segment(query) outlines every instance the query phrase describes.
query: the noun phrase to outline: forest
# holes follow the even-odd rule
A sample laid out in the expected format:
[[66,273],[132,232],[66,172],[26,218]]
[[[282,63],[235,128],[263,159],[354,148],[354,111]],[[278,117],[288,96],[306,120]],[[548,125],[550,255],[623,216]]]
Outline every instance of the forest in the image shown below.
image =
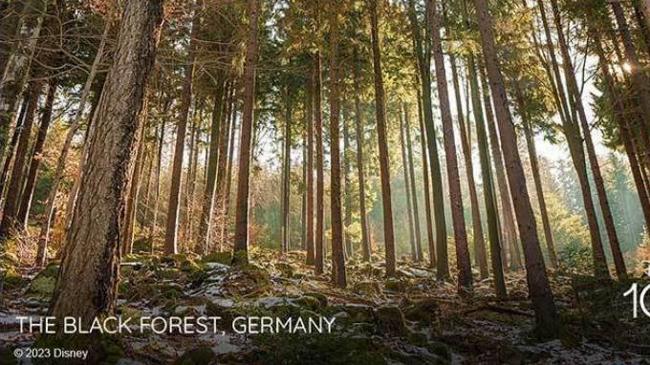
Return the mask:
[[[650,311],[644,302],[650,283],[650,0],[0,0],[0,364],[611,364],[647,364],[650,358]],[[52,318],[52,330],[41,323]]]

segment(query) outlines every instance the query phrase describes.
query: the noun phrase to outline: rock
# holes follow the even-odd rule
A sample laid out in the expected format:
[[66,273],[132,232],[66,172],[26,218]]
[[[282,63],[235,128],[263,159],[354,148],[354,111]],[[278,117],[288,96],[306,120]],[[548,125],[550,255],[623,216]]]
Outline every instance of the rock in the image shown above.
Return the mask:
[[398,279],[394,278],[387,278],[385,282],[385,289],[391,291],[404,291],[406,287],[405,283],[402,281]]
[[348,303],[343,305],[337,306],[336,309],[347,313],[349,316],[348,320],[351,322],[369,322],[373,321],[374,317],[373,309],[369,305]]
[[195,349],[187,351],[179,358],[172,363],[174,365],[203,365],[216,364],[217,359],[216,355],[212,349],[208,347],[200,347]]
[[430,322],[436,317],[439,306],[434,298],[427,298],[418,301],[412,304],[405,308],[404,313],[405,317],[410,320],[413,321]]
[[295,273],[295,269],[294,268],[291,264],[284,262],[279,262],[274,265],[277,270],[280,271],[281,275],[288,278],[293,278]]
[[312,297],[317,299],[320,303],[321,308],[324,308],[328,306],[328,301],[327,296],[319,292],[306,292],[302,295]]
[[377,324],[381,332],[389,335],[400,336],[404,336],[408,335],[409,331],[406,325],[403,313],[397,306],[383,306],[376,309]]
[[303,296],[296,299],[292,300],[292,302],[304,308],[314,311],[321,309],[321,303],[318,299],[311,296]]
[[51,296],[54,290],[55,285],[57,276],[58,276],[59,266],[58,264],[50,264],[38,274],[36,276],[31,282],[27,292],[29,294],[36,294],[42,296],[47,297]]
[[356,293],[368,296],[375,295],[380,292],[380,288],[378,282],[374,281],[359,281],[354,284],[352,290]]

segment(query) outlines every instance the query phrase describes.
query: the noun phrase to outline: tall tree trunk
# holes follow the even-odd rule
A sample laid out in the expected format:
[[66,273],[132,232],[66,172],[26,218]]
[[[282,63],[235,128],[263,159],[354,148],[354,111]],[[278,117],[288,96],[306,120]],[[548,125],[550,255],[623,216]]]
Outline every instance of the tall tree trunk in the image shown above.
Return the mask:
[[140,118],[142,119],[141,125],[137,132],[136,139],[139,143],[135,158],[135,162],[131,172],[129,172],[127,188],[128,192],[126,197],[125,210],[125,214],[121,223],[121,255],[125,256],[132,253],[134,237],[135,220],[140,184],[140,179],[144,156],[145,142],[143,139],[147,122],[148,110],[148,96],[145,95]]
[[[417,58],[420,77],[420,84],[422,91],[422,106],[428,154],[428,160],[430,168],[433,199],[433,210],[436,232],[436,238],[435,242],[437,255],[437,261],[434,256],[434,252],[430,251],[431,264],[436,264],[436,275],[438,280],[444,280],[450,277],[449,270],[447,247],[447,230],[445,216],[442,177],[435,129],[432,111],[432,99],[430,65],[431,53],[431,20],[430,11],[425,11],[425,41],[422,42],[415,10],[414,0],[409,0],[409,15]],[[426,1],[428,7],[431,1]]]
[[249,181],[252,144],[252,139],[255,99],[256,70],[258,50],[258,0],[248,0],[248,11],[249,25],[243,79],[244,90],[243,97],[243,110],[240,140],[238,177],[236,202],[234,252],[233,263],[248,263],[248,252],[249,200]]
[[315,261],[314,236],[314,75],[313,64],[308,76],[307,87],[305,94],[305,126],[307,130],[307,153],[306,168],[307,172],[306,179],[306,198],[307,196],[306,206],[306,265],[313,265]]
[[385,252],[386,258],[386,276],[391,277],[395,275],[396,260],[395,259],[395,247],[393,223],[390,178],[390,170],[386,126],[385,97],[382,70],[381,59],[380,42],[378,28],[378,17],[377,0],[369,0],[371,24],[371,35],[372,51],[374,74],[374,81],[378,142],[380,166],[380,175],[382,195]]
[[[575,117],[573,122],[565,124],[564,129],[577,172],[582,189],[583,198],[592,241],[592,246],[595,275],[602,278],[609,278],[609,273],[602,243],[588,179],[581,133]],[[573,114],[577,113],[580,119],[586,121],[585,111],[580,98],[580,94],[575,77],[571,59],[568,49],[568,46],[564,36],[558,5],[556,0],[551,0],[551,2],[564,69],[564,74],[568,88],[568,92],[567,97],[572,110]],[[551,43],[550,37],[546,40]],[[546,18],[543,14],[541,18]],[[539,8],[543,9],[543,5]]]
[[508,183],[504,169],[504,158],[501,149],[501,144],[496,130],[495,119],[493,114],[487,77],[482,67],[477,65],[481,76],[483,96],[486,115],[486,123],[488,127],[488,133],[492,155],[494,159],[494,167],[501,205],[503,218],[502,236],[503,245],[501,246],[502,252],[502,262],[507,263],[506,256],[506,252],[510,252],[510,268],[514,270],[518,269],[521,265],[518,252],[514,249],[518,248],[515,220],[512,209],[512,203],[511,196],[508,190]]
[[307,191],[306,187],[307,177],[307,166],[306,162],[307,158],[307,147],[306,124],[302,134],[302,174],[301,209],[301,250],[306,250],[307,246]]
[[479,152],[482,180],[484,183],[483,191],[488,227],[488,233],[490,245],[490,258],[494,281],[495,292],[498,299],[505,299],[507,296],[503,267],[500,229],[500,225],[498,217],[498,208],[490,158],[487,133],[486,131],[481,98],[481,91],[479,85],[474,56],[471,52],[468,56],[468,78],[470,83],[473,115],[476,126],[477,141]]
[[207,158],[207,165],[206,169],[207,179],[203,199],[201,216],[199,224],[199,242],[202,247],[203,254],[207,254],[209,250],[210,244],[213,240],[211,236],[212,228],[212,221],[214,206],[214,196],[216,188],[217,176],[217,168],[221,147],[219,130],[220,132],[224,104],[223,100],[225,95],[226,84],[222,73],[217,82],[217,89],[215,94],[210,134],[209,154]]
[[425,204],[426,226],[427,230],[428,246],[430,266],[435,268],[436,264],[436,254],[435,256],[436,249],[433,231],[433,222],[431,208],[429,184],[429,163],[427,157],[427,147],[426,134],[423,117],[420,93],[418,88],[418,114],[420,133],[420,139],[421,155],[423,175],[423,189]]
[[518,82],[515,82],[516,96],[518,107],[522,120],[523,128],[528,150],[533,178],[543,226],[545,239],[552,268],[557,268],[557,258],[555,250],[554,241],[545,201],[544,197],[544,193],[542,185],[536,148],[534,137],[528,116],[526,111],[522,93]]
[[282,176],[282,252],[284,253],[288,252],[290,245],[290,197],[291,193],[290,188],[291,150],[292,136],[291,137],[292,111],[292,107],[288,87],[285,94],[286,95],[284,140],[283,142],[284,146]]
[[315,140],[316,152],[316,223],[315,240],[315,274],[319,275],[323,273],[323,252],[324,246],[323,242],[324,228],[324,178],[323,135],[322,113],[321,102],[321,55],[319,50],[315,56],[313,69],[314,91]]
[[84,115],[84,109],[90,95],[91,89],[96,77],[104,52],[109,32],[109,25],[105,24],[101,40],[87,78],[83,88],[78,108],[72,123],[70,125],[60,154],[57,160],[57,164],[47,200],[47,206],[45,210],[45,219],[41,226],[37,248],[37,252],[36,265],[41,266],[45,265],[47,258],[47,248],[52,221],[54,217],[56,198],[59,186],[63,178],[67,157],[75,135],[81,125]]
[[[115,61],[109,73],[99,107],[94,130],[89,139],[88,159],[90,163],[86,164],[78,199],[72,219],[71,229],[67,234],[62,261],[48,315],[59,317],[72,316],[79,318],[81,325],[87,327],[94,318],[111,313],[115,307],[120,256],[119,248],[121,216],[124,208],[129,167],[133,162],[133,148],[137,146],[136,133],[141,122],[140,116],[149,74],[154,62],[157,42],[163,13],[163,1],[151,0],[133,0],[126,4],[114,57]],[[103,204],[96,204],[100,198]]]
[[17,230],[21,228],[17,220],[21,193],[25,179],[24,173],[28,152],[31,133],[39,98],[43,85],[41,81],[35,80],[29,83],[27,92],[29,103],[25,115],[25,119],[23,123],[23,129],[20,135],[16,149],[14,161],[3,210],[2,219],[0,223],[0,245],[6,239],[13,235],[13,231]]
[[361,237],[362,257],[365,262],[369,262],[371,258],[371,249],[369,241],[369,229],[367,220],[366,203],[366,190],[365,181],[363,145],[365,141],[363,133],[360,94],[360,62],[357,48],[355,46],[354,51],[354,83],[355,91],[354,95],[355,113],[355,127],[356,149],[356,159],[359,188],[359,210],[361,229]]
[[342,112],[343,120],[343,139],[344,143],[342,155],[344,171],[344,185],[345,183],[344,192],[344,217],[343,230],[344,234],[345,250],[347,257],[353,257],[353,249],[351,237],[346,231],[352,224],[351,196],[352,196],[350,175],[351,171],[351,164],[348,152],[350,148],[350,142],[348,126],[349,122],[349,116],[347,107],[344,103]]
[[3,76],[8,62],[11,57],[15,47],[13,40],[18,33],[20,22],[21,24],[21,14],[25,4],[20,1],[3,1],[0,5],[1,11],[0,16],[3,20],[0,24],[0,39],[2,42],[2,49],[0,52],[0,80]]
[[346,276],[343,235],[342,209],[341,198],[341,168],[339,140],[340,140],[340,94],[341,90],[340,77],[340,68],[338,56],[339,50],[338,12],[334,11],[331,16],[330,21],[330,57],[329,61],[330,83],[329,87],[330,91],[329,97],[330,109],[330,123],[329,127],[330,135],[331,166],[330,175],[331,179],[330,184],[330,196],[331,230],[332,234],[331,238],[332,252],[332,280],[337,287],[341,288],[345,288],[347,284]]
[[16,146],[18,142],[22,129],[22,125],[24,121],[25,114],[29,104],[29,99],[26,97],[24,97],[22,102],[20,111],[18,115],[12,136],[11,140],[8,147],[6,159],[4,161],[0,175],[0,208],[4,201],[4,190],[5,186],[8,181],[9,173]]
[[410,193],[412,197],[415,234],[416,240],[415,239],[417,257],[417,261],[422,261],[422,256],[421,232],[420,225],[419,212],[417,195],[417,191],[415,185],[415,174],[413,152],[411,137],[411,133],[410,120],[408,112],[408,106],[404,103],[405,132],[407,151],[407,156],[410,180]]
[[226,187],[224,196],[223,217],[222,232],[221,236],[226,238],[227,234],[227,227],[228,217],[231,213],[230,208],[231,188],[232,182],[234,153],[235,149],[235,145],[237,138],[238,126],[236,122],[236,115],[235,113],[231,122],[230,131],[228,150],[228,157],[226,173]]
[[21,32],[20,36],[22,47],[11,54],[4,69],[4,71],[0,76],[0,160],[4,156],[8,132],[13,121],[17,101],[22,93],[23,89],[29,78],[31,73],[31,66],[36,50],[37,45],[47,11],[47,2],[42,2],[43,8],[38,5],[34,8],[26,9],[27,17],[36,17],[36,23],[30,26],[29,22],[21,26]]
[[[196,48],[195,44],[199,26],[199,20],[198,9],[192,9],[194,11],[190,36],[188,62],[185,71],[181,95],[179,117],[176,133],[176,139],[172,169],[169,204],[168,203],[166,230],[164,249],[164,253],[169,255],[178,253],[178,237],[180,210],[180,197],[182,181],[183,162],[185,146],[185,140],[189,111],[192,99],[193,80],[195,67],[194,65]],[[193,7],[197,7],[197,3],[193,3]]]
[[57,80],[53,78],[49,82],[47,95],[42,115],[38,133],[33,148],[32,156],[22,194],[20,206],[16,220],[16,226],[26,229],[30,209],[36,183],[36,179],[42,156],[43,149],[51,121],[54,100],[57,88]]
[[[460,87],[457,67],[456,66],[456,60],[454,54],[450,52],[449,59],[450,59],[455,98],[457,110],[457,117],[461,140],[461,145],[463,153],[469,193],[472,218],[473,238],[473,243],[476,264],[479,268],[481,278],[487,278],[489,274],[488,272],[487,259],[479,206],[478,201],[478,196],[474,179],[471,142],[471,137],[469,134],[469,128],[465,129],[464,116],[460,92]],[[467,105],[468,114],[469,116],[469,105]]]
[[399,111],[400,131],[400,145],[402,160],[402,166],[404,182],[404,190],[407,202],[406,213],[408,225],[409,242],[411,251],[411,259],[415,262],[418,258],[416,246],[414,229],[415,223],[413,217],[413,209],[411,200],[410,183],[408,164],[408,160],[406,148],[406,140],[404,130],[404,115],[401,107]]
[[432,19],[432,46],[438,92],[440,101],[440,108],[442,120],[448,182],[456,251],[459,292],[463,292],[472,288],[472,275],[463,210],[462,198],[453,125],[451,115],[447,85],[447,79],[444,61],[440,34],[442,18],[435,0],[429,0],[429,9]]
[[217,180],[215,200],[213,210],[213,216],[218,218],[216,230],[218,234],[219,246],[220,250],[225,242],[225,233],[227,226],[227,206],[226,201],[228,192],[226,190],[228,183],[225,179],[229,179],[228,170],[229,161],[231,160],[232,151],[228,151],[229,146],[234,144],[234,137],[229,140],[229,135],[234,127],[234,120],[236,116],[235,87],[235,80],[231,81],[230,92],[228,99],[228,115],[221,124],[219,131],[218,161],[217,168]]
[[[163,119],[161,124],[157,150],[157,160],[155,189],[154,193],[153,214],[148,231],[148,239],[151,246],[151,254],[153,254],[155,250],[155,231],[157,226],[159,210],[161,190],[162,159],[162,149],[164,145],[165,129],[165,119]],[[168,99],[165,105],[169,106],[171,99]],[[163,106],[163,110],[167,110],[167,108]]]
[[558,316],[543,260],[536,229],[533,211],[530,202],[526,184],[525,176],[517,147],[516,134],[508,108],[508,101],[502,75],[498,65],[492,21],[488,8],[486,0],[474,0],[477,13],[482,47],[491,87],[502,144],[510,190],[512,194],[519,232],[524,248],[524,254],[529,291],[536,317],[537,331],[540,336],[549,337],[558,335],[559,327]]

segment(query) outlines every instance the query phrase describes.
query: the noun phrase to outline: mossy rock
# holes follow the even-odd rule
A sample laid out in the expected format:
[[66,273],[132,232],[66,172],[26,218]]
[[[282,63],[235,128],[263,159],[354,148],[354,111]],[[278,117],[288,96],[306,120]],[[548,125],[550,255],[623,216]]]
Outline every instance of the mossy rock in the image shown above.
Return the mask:
[[356,293],[361,294],[366,296],[377,295],[380,291],[380,287],[377,281],[361,281],[354,283],[352,290]]
[[182,273],[178,269],[174,268],[162,268],[156,271],[156,276],[161,279],[165,279],[172,280],[176,281],[182,277]]
[[216,364],[217,359],[216,355],[212,349],[208,347],[198,347],[200,348],[193,349],[186,352],[180,357],[173,362],[172,365],[203,365]]
[[418,301],[406,307],[404,311],[404,316],[408,319],[412,321],[426,322],[430,322],[436,317],[439,308],[438,304],[435,299],[431,298],[427,298]]
[[[4,287],[8,289],[13,289],[23,287],[27,282],[15,268],[10,267],[4,271]],[[0,276],[1,278],[3,273],[0,270]]]
[[400,292],[405,290],[406,288],[406,284],[404,281],[394,278],[387,278],[385,282],[384,288],[387,290]]
[[311,296],[303,296],[293,300],[293,304],[294,303],[302,307],[313,311],[317,311],[321,309],[321,303],[318,299]]
[[288,278],[293,278],[295,273],[295,269],[291,264],[284,262],[276,262],[274,266],[279,272],[280,270],[281,275]]
[[303,296],[307,296],[315,298],[320,302],[320,308],[324,308],[328,306],[328,301],[327,296],[319,292],[307,292],[303,293]]
[[230,265],[232,261],[232,257],[233,257],[231,252],[216,252],[212,253],[202,257],[201,261],[204,262],[214,262],[226,265]]
[[360,322],[372,322],[374,319],[374,315],[373,310],[370,306],[362,304],[357,304],[347,303],[349,304],[340,305],[332,308],[337,311],[341,311],[347,313],[350,317],[346,320],[353,323]]
[[123,306],[119,308],[120,317],[125,320],[130,318],[132,322],[138,321],[142,316],[143,312],[139,309],[127,306]]
[[151,241],[152,240],[147,237],[143,237],[138,239],[133,242],[132,251],[134,253],[150,253],[151,251]]
[[37,275],[32,281],[27,291],[27,294],[33,294],[38,295],[44,297],[48,297],[52,295],[55,287],[56,282],[56,278],[52,277],[44,276]]
[[406,325],[403,313],[397,306],[388,305],[377,308],[376,313],[378,328],[384,333],[390,335],[403,337],[409,335],[409,330]]
[[429,340],[424,347],[430,352],[451,363],[452,357],[451,352],[449,348],[446,344],[437,341]]

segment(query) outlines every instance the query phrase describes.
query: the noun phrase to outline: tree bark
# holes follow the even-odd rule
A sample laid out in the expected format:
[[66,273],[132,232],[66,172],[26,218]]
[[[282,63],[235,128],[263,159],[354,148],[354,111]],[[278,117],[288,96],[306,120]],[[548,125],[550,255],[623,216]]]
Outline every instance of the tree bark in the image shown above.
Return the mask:
[[388,145],[386,128],[385,97],[382,70],[381,59],[380,42],[378,30],[378,19],[377,0],[369,0],[371,24],[371,35],[372,51],[374,74],[374,81],[378,143],[380,166],[380,175],[382,195],[385,252],[386,258],[386,276],[391,277],[395,276],[395,269],[396,265],[395,252],[394,229],[393,225],[389,162]]
[[322,113],[321,102],[321,56],[319,50],[315,56],[313,69],[314,91],[315,140],[316,154],[316,220],[315,243],[315,266],[314,270],[316,275],[323,274],[323,251],[324,247],[323,243],[324,227],[324,176],[323,137]]
[[502,237],[503,245],[501,245],[502,253],[502,262],[507,263],[507,254],[509,251],[510,257],[510,269],[517,270],[521,265],[518,250],[517,235],[512,208],[513,207],[505,172],[504,171],[504,158],[501,149],[501,144],[497,133],[490,95],[487,77],[482,67],[477,65],[481,76],[484,102],[486,114],[485,116],[492,155],[494,159],[494,169],[496,173],[496,185],[499,190],[499,194],[504,222],[503,225]]
[[[182,181],[183,162],[185,146],[185,140],[189,110],[191,104],[193,83],[196,46],[195,44],[199,26],[199,20],[198,9],[194,9],[194,11],[190,36],[188,63],[186,66],[181,94],[180,107],[180,117],[177,126],[170,190],[170,196],[167,213],[167,218],[164,251],[165,255],[178,254],[178,235],[180,211],[180,197]],[[195,2],[193,7],[197,6]]]
[[[436,276],[438,280],[445,280],[450,277],[447,248],[447,229],[445,219],[445,213],[441,170],[435,129],[432,111],[432,99],[430,66],[431,50],[431,20],[430,11],[425,11],[425,41],[422,43],[413,0],[409,0],[409,14],[416,52],[420,77],[420,84],[422,91],[422,106],[427,146],[433,197],[433,213],[436,231],[435,252],[430,251],[431,265],[436,264]],[[426,1],[427,7],[432,2]],[[437,251],[437,260],[434,256]]]
[[411,137],[410,124],[410,120],[408,112],[408,108],[406,104],[404,104],[405,133],[407,152],[407,158],[409,170],[410,182],[410,193],[412,197],[414,224],[416,241],[415,239],[417,257],[417,261],[422,261],[422,256],[421,232],[420,225],[419,212],[417,195],[417,191],[415,185],[415,175]]
[[[471,137],[465,127],[464,116],[460,92],[460,88],[455,56],[451,53],[449,56],[451,67],[455,98],[457,109],[457,117],[461,140],[461,145],[463,153],[469,193],[472,218],[473,238],[473,244],[475,255],[475,263],[479,268],[480,278],[487,278],[489,274],[488,271],[486,250],[478,200],[474,178],[471,142]],[[469,104],[467,108],[469,115]]]
[[288,86],[285,95],[286,99],[285,114],[285,118],[284,139],[283,143],[284,147],[283,157],[282,178],[282,252],[284,253],[288,252],[290,245],[290,194],[291,196],[290,187],[291,149],[292,137],[291,133],[292,115],[292,108]]
[[340,288],[345,288],[347,284],[345,266],[341,195],[341,168],[339,140],[340,140],[340,92],[341,87],[340,82],[340,68],[338,56],[339,50],[338,11],[334,11],[331,16],[330,21],[330,57],[329,61],[330,81],[329,89],[330,119],[329,129],[330,133],[331,168],[330,173],[330,197],[331,229],[332,235],[331,239],[332,251],[332,279],[335,285]]
[[558,335],[559,327],[558,316],[543,260],[536,229],[533,211],[530,202],[525,180],[525,176],[517,148],[516,135],[508,107],[508,102],[505,87],[497,59],[493,27],[486,0],[474,0],[477,12],[482,48],[488,72],[502,143],[502,147],[506,163],[506,169],[515,209],[520,236],[524,247],[524,254],[529,291],[536,317],[537,331],[540,336],[547,337],[554,337]]
[[516,98],[522,121],[523,128],[528,150],[533,178],[543,226],[545,239],[552,268],[557,268],[557,259],[553,236],[546,206],[539,168],[538,160],[533,132],[526,112],[522,94],[519,86],[516,82]]
[[344,103],[342,112],[343,120],[342,119],[343,127],[343,140],[344,144],[342,154],[344,173],[344,214],[343,231],[346,257],[352,257],[354,253],[351,237],[346,231],[352,224],[351,194],[352,196],[350,175],[351,171],[351,163],[348,154],[350,147],[350,142],[348,126],[349,116],[347,107]]
[[36,183],[36,179],[42,156],[43,149],[51,121],[53,108],[54,98],[56,94],[57,86],[57,79],[52,79],[49,83],[46,99],[36,140],[34,143],[31,161],[29,167],[25,183],[21,197],[20,207],[16,219],[16,225],[24,230],[27,228],[28,218],[33,196]]
[[429,184],[429,162],[427,159],[427,146],[425,126],[424,124],[420,94],[418,89],[418,114],[420,133],[420,139],[421,155],[423,175],[423,190],[425,199],[425,209],[429,256],[430,266],[435,268],[436,264],[436,257],[435,253],[436,249],[433,231],[433,219],[432,219]]
[[221,73],[220,78],[217,82],[217,89],[215,94],[211,125],[210,130],[210,137],[209,152],[206,171],[207,175],[203,199],[201,216],[199,224],[199,243],[201,244],[203,253],[207,255],[212,239],[211,235],[213,222],[212,221],[214,207],[215,205],[214,200],[217,178],[217,169],[221,147],[219,132],[222,124],[222,113],[224,106],[223,100],[225,95],[225,90],[226,84]]
[[[134,149],[137,145],[136,134],[141,122],[140,116],[149,74],[154,62],[157,42],[163,13],[163,0],[135,0],[127,2],[114,56],[115,61],[109,73],[97,113],[95,128],[89,137],[88,162],[84,166],[85,170],[70,230],[67,235],[62,261],[48,315],[59,317],[72,316],[79,318],[80,324],[87,328],[94,318],[111,313],[115,307],[120,256],[119,250],[121,217],[124,209],[127,191],[129,166],[133,163]],[[101,198],[102,204],[96,204]]]
[[354,53],[354,79],[355,91],[354,95],[355,111],[355,127],[356,149],[356,155],[357,171],[359,187],[359,209],[361,229],[361,237],[362,257],[365,262],[369,262],[371,258],[371,249],[369,241],[369,237],[366,207],[365,175],[363,147],[364,139],[362,123],[360,92],[360,62],[358,58],[358,50],[355,46]]
[[402,165],[404,184],[404,190],[407,202],[406,213],[408,224],[409,241],[411,252],[411,260],[415,262],[418,258],[416,246],[414,229],[415,223],[413,217],[413,209],[411,200],[410,183],[408,164],[408,160],[406,148],[406,140],[404,130],[404,116],[402,108],[401,107],[399,112],[400,130],[400,145],[402,160]]
[[244,88],[243,101],[243,113],[240,140],[239,161],[236,203],[234,253],[233,262],[236,264],[248,262],[248,252],[249,198],[249,181],[252,144],[253,121],[255,102],[255,89],[256,69],[258,50],[258,0],[248,0],[248,9],[249,25],[243,79]]
[[488,227],[488,233],[490,245],[490,258],[494,281],[495,292],[498,299],[504,299],[508,296],[504,278],[500,229],[497,203],[489,151],[488,140],[483,112],[481,97],[474,55],[471,52],[468,57],[468,78],[470,83],[473,115],[476,126],[477,140],[481,169],[482,179],[484,183],[483,191]]
[[440,102],[440,107],[443,131],[448,182],[456,251],[458,275],[459,293],[472,289],[472,275],[463,210],[462,198],[453,125],[451,115],[447,85],[447,79],[440,35],[442,17],[438,9],[436,0],[431,0],[429,8],[432,19],[432,46],[436,75],[437,86]]
[[307,135],[306,184],[306,243],[306,265],[314,265],[315,258],[314,239],[314,148],[314,75],[313,64],[308,76],[307,87],[305,94],[305,126],[307,130]]
[[47,260],[47,247],[49,240],[49,234],[55,210],[56,197],[59,186],[64,177],[65,166],[70,148],[75,135],[81,125],[84,115],[85,106],[87,102],[103,56],[109,32],[109,25],[105,24],[102,36],[88,76],[85,82],[82,92],[78,109],[73,121],[69,126],[65,141],[58,159],[56,168],[48,196],[47,200],[47,206],[45,210],[45,218],[40,230],[37,252],[36,265],[41,267],[45,265]]
[[14,231],[20,229],[18,213],[21,193],[25,179],[24,173],[33,123],[38,102],[42,89],[42,82],[36,80],[29,83],[27,92],[29,103],[27,107],[21,133],[17,144],[14,161],[3,210],[2,219],[0,222],[0,245],[6,239],[13,235]]

